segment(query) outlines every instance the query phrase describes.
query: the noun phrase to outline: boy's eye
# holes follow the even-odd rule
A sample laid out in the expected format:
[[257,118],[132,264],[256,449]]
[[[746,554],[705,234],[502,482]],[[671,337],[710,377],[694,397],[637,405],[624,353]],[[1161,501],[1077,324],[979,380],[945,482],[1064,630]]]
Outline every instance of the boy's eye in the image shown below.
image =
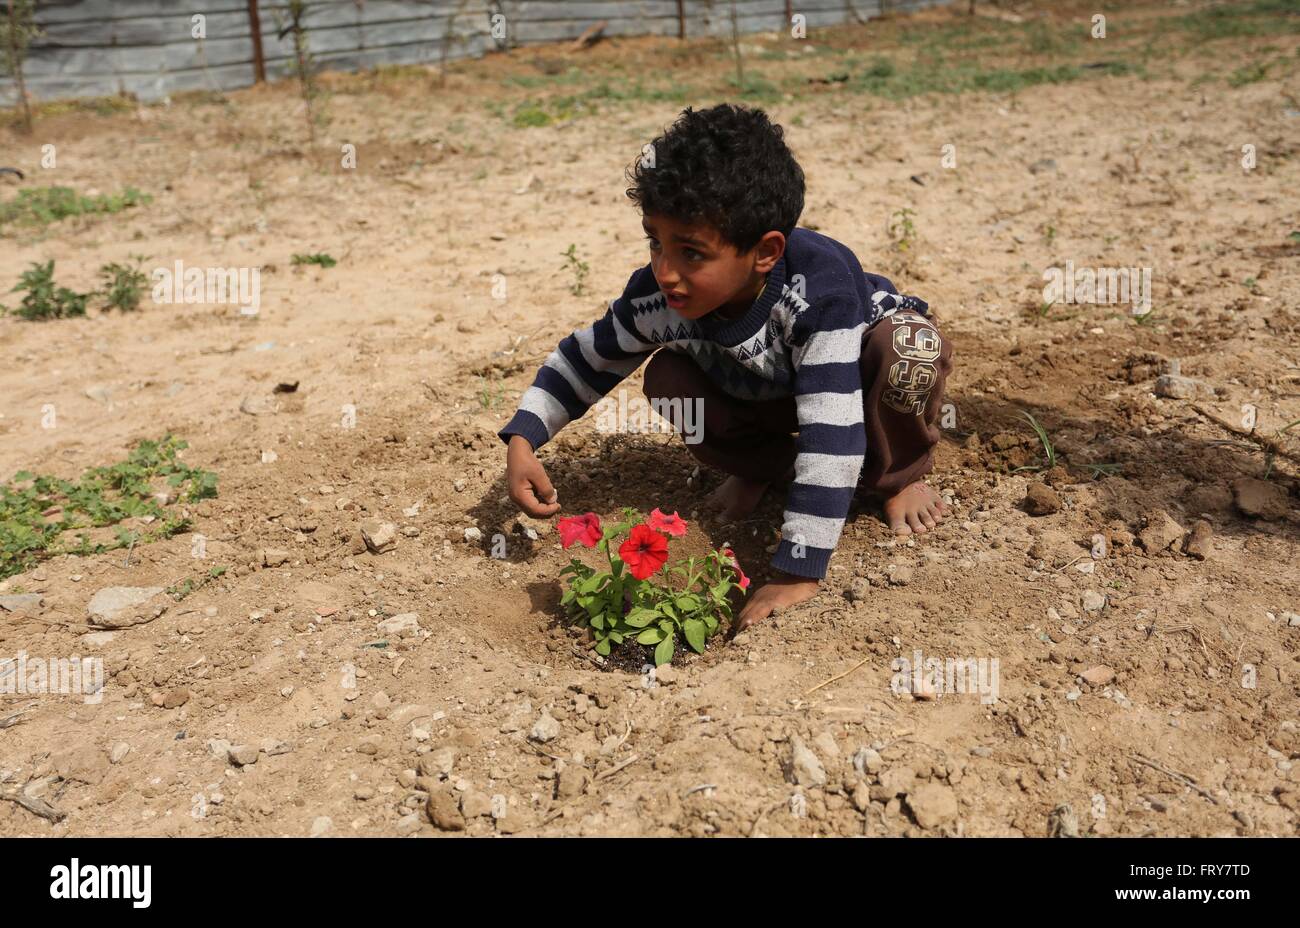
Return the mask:
[[645,239],[649,245],[652,250],[658,247],[658,243],[656,239],[646,235]]
[[704,256],[699,252],[689,248],[684,250],[684,252],[689,260],[701,260]]

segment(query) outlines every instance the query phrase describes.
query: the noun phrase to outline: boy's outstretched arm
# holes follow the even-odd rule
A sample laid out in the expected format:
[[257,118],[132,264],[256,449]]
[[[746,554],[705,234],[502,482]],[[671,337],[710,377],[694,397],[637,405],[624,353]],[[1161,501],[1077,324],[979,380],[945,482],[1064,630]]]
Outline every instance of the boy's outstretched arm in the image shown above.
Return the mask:
[[799,435],[796,444],[795,477],[787,498],[781,542],[771,564],[779,573],[774,580],[756,590],[737,618],[736,631],[741,631],[780,608],[803,602],[816,595],[842,531],[864,459],[866,441],[863,423],[862,383],[859,362],[865,323],[856,307],[844,297],[832,297],[806,310],[794,323],[792,355]]

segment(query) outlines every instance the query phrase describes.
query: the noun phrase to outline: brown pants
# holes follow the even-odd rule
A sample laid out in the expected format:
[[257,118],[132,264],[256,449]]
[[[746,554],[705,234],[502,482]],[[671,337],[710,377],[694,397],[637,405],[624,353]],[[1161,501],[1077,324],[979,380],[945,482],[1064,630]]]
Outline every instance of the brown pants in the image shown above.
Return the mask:
[[[951,370],[951,346],[928,319],[912,313],[901,313],[881,319],[864,336],[860,362],[863,390],[866,454],[859,489],[889,497],[930,472],[934,448],[940,439],[939,421],[946,379]],[[786,479],[792,474],[796,451],[797,413],[793,397],[750,403],[730,396],[715,385],[689,355],[660,349],[649,361],[644,378],[644,392],[651,402],[659,401],[668,410],[680,409],[681,405],[702,398],[701,441],[686,446],[701,463],[730,474],[766,482]],[[672,425],[682,434],[684,424],[672,415]]]

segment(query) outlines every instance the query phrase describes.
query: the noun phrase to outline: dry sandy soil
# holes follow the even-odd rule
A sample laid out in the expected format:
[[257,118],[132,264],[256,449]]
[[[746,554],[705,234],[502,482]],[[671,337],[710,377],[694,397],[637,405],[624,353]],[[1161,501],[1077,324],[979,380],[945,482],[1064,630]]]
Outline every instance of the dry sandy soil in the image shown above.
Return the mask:
[[[504,448],[494,436],[556,341],[596,318],[646,256],[621,171],[681,106],[650,91],[554,103],[602,80],[622,89],[658,68],[697,105],[733,97],[724,47],[621,39],[573,56],[564,49],[529,49],[435,71],[327,77],[329,124],[311,145],[290,84],[151,107],[50,108],[31,138],[0,128],[1,160],[82,192],[147,191],[151,204],[111,216],[6,232],[0,283],[52,257],[61,283],[87,289],[100,265],[143,253],[147,266],[262,266],[262,311],[249,317],[230,305],[143,305],[140,311],[42,323],[0,318],[0,475],[24,469],[71,478],[169,431],[190,441],[185,461],[219,473],[219,497],[186,508],[207,549],[196,559],[192,534],[88,557],[61,555],[3,581],[0,593],[40,593],[39,607],[0,613],[0,656],[100,655],[108,678],[99,704],[73,696],[0,696],[0,789],[48,803],[61,821],[0,800],[0,835],[1046,835],[1292,835],[1300,823],[1297,430],[1277,432],[1300,415],[1296,14],[1277,11],[1275,31],[1196,40],[1179,25],[1198,5],[1115,6],[1105,41],[1054,49],[1052,35],[1085,35],[1090,9],[1057,6],[975,18],[939,11],[809,37],[810,54],[773,35],[745,38],[749,67],[788,90],[760,100],[787,129],[810,182],[805,223],[849,244],[865,265],[929,300],[956,349],[949,427],[932,480],[954,499],[956,516],[931,535],[896,541],[869,503],[855,510],[821,594],[653,680],[599,663],[561,619],[557,570],[568,560],[550,526],[518,521],[503,495]],[[540,452],[568,513],[657,506],[691,515],[694,550],[729,540],[759,579],[781,519],[778,493],[745,525],[719,526],[693,515],[720,475],[701,474],[675,435],[604,435],[588,415]],[[967,59],[1001,67],[1055,67],[1055,54],[1127,59],[1137,69],[1003,90],[890,97],[835,79],[882,54],[908,67],[923,31],[955,35]],[[1153,268],[1153,315],[1138,323],[1126,305],[1056,305],[1041,314],[1044,269],[1074,265]],[[998,659],[998,700],[963,692],[921,699],[891,690],[894,657]],[[230,570],[143,624],[98,634],[87,623],[90,596],[108,586],[173,586],[217,566]],[[370,518],[398,526],[396,548],[368,554],[359,527]],[[1045,472],[1042,450],[1021,410],[1045,427],[1061,461]],[[571,243],[591,269],[581,296],[561,255]],[[531,99],[554,117],[544,126],[515,125]],[[889,218],[906,206],[915,230],[901,248]],[[378,623],[411,612],[421,630],[403,637]],[[332,269],[290,265],[295,252],[334,255]],[[1184,551],[1184,534],[1202,520],[1211,534]],[[1172,361],[1195,383],[1156,381]],[[44,143],[57,145],[57,168],[38,167]],[[357,169],[340,167],[340,145],[356,145]],[[489,556],[494,534],[508,537],[507,559]]]

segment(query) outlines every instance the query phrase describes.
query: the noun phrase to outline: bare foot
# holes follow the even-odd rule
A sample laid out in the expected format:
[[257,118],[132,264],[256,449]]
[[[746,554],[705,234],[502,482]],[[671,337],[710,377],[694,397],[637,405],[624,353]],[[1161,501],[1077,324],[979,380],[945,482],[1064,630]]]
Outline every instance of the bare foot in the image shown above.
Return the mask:
[[884,514],[891,528],[898,534],[924,533],[933,528],[949,514],[949,509],[935,490],[923,481],[916,481],[883,503]]
[[728,521],[738,521],[744,519],[754,510],[768,486],[768,482],[746,479],[733,475],[728,477],[711,495],[707,503],[708,507],[717,510],[722,519]]

